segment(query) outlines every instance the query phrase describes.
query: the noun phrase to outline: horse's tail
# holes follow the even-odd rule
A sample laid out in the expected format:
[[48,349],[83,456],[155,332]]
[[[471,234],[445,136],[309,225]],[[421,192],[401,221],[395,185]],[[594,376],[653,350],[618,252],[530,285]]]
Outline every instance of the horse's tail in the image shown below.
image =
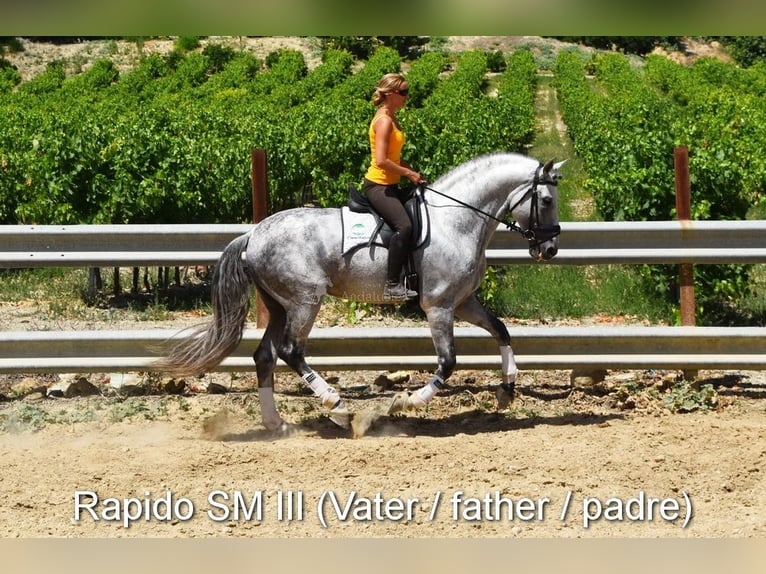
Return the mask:
[[213,273],[211,293],[213,316],[209,323],[193,330],[187,338],[173,346],[165,357],[157,361],[153,366],[159,371],[165,371],[178,375],[197,375],[208,371],[217,365],[234,350],[241,340],[250,307],[252,280],[243,261],[243,254],[247,247],[250,236],[249,232],[235,239],[228,244],[222,253]]

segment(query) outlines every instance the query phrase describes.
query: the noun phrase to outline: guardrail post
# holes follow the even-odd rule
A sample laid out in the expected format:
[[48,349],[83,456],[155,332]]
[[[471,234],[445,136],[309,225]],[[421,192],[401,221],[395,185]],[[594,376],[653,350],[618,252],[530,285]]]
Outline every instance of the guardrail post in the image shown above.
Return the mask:
[[[252,215],[253,223],[258,223],[268,216],[268,192],[267,169],[267,160],[266,151],[261,149],[253,149],[251,153],[252,193]],[[256,324],[258,328],[264,328],[268,325],[269,316],[268,311],[260,298],[256,297],[256,314],[257,312]]]
[[[677,218],[681,224],[683,233],[684,224],[691,221],[689,163],[688,148],[680,146],[675,148],[674,153],[676,200],[676,212]],[[696,313],[694,279],[694,269],[692,263],[681,263],[679,267],[680,301],[680,308],[681,322],[683,326],[696,326]],[[699,371],[693,370],[684,370],[683,374],[685,379],[690,381],[696,379]]]
[[[690,185],[688,148],[680,146],[674,149],[676,205],[677,218],[681,223],[682,229],[685,222],[691,221],[690,196]],[[692,326],[696,325],[696,319],[693,263],[681,263],[679,271],[680,287],[680,301],[681,323],[685,326]]]

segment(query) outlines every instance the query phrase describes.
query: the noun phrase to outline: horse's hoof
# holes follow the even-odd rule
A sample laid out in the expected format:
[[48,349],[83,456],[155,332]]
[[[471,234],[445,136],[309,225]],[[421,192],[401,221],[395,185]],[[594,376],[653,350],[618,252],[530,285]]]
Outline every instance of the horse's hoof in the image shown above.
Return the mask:
[[272,432],[275,436],[282,437],[286,437],[291,436],[297,433],[299,429],[299,426],[282,421],[280,425],[272,430]]
[[495,393],[498,403],[498,410],[505,410],[513,402],[515,394],[515,387],[514,383],[502,383],[496,388]]
[[411,410],[412,406],[410,400],[410,396],[408,392],[402,391],[394,395],[387,411],[387,414],[390,415],[406,411]]
[[342,404],[330,410],[329,415],[328,415],[331,421],[342,428],[347,429],[351,428],[352,415],[345,405]]

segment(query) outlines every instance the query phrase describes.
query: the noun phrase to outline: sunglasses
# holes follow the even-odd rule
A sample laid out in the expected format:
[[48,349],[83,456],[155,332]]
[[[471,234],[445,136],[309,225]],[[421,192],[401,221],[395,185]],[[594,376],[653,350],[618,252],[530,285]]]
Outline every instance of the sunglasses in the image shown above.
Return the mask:
[[396,90],[396,94],[397,93],[402,96],[408,96],[409,92],[409,88],[406,88],[402,89]]

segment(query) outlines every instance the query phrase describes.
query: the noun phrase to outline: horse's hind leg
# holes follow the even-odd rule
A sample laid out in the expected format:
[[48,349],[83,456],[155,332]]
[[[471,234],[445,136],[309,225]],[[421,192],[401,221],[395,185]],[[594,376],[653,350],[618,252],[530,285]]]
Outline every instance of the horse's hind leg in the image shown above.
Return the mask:
[[276,365],[277,351],[274,341],[275,336],[279,337],[284,330],[285,320],[285,311],[278,303],[259,289],[258,295],[267,307],[269,314],[269,322],[262,338],[253,356],[256,366],[259,391],[259,402],[264,426],[269,430],[280,431],[286,430],[287,424],[277,412],[274,396],[274,370]]
[[514,398],[516,377],[518,372],[513,351],[510,345],[510,335],[505,324],[486,310],[477,299],[475,295],[471,295],[456,308],[455,312],[458,318],[467,321],[488,331],[497,341],[501,356],[502,376],[503,380],[496,390],[496,396],[498,400],[498,406],[501,410],[506,408]]
[[312,390],[315,396],[319,398],[323,405],[329,409],[329,418],[343,428],[350,428],[351,415],[339,394],[322,376],[314,371],[307,363],[305,359],[305,349],[307,338],[320,307],[318,303],[313,305],[303,305],[291,307],[287,312],[285,327],[277,346],[278,355],[283,360],[297,373]]

